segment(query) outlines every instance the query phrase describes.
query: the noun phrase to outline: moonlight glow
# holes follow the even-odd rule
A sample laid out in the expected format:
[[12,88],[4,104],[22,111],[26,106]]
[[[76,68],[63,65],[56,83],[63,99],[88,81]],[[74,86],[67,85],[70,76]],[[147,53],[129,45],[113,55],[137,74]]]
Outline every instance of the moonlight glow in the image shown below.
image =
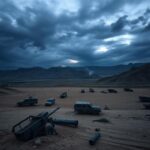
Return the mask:
[[75,64],[79,63],[79,61],[74,59],[69,59],[66,61],[70,64]]
[[106,53],[108,50],[109,49],[105,46],[100,46],[96,48],[95,53],[95,54],[102,53]]

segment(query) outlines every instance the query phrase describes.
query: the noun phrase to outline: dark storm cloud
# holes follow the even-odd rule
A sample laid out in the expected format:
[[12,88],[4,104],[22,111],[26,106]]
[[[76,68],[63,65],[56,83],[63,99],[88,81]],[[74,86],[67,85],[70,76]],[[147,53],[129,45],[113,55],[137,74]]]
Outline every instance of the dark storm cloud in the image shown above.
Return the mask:
[[111,27],[112,25],[112,29],[114,32],[122,30],[123,28],[128,22],[126,19],[127,19],[127,16],[122,16],[124,17],[120,17],[115,23],[112,23]]
[[22,67],[43,66],[47,67],[51,66],[68,65],[108,65],[133,62],[147,61],[150,57],[149,51],[150,45],[149,32],[150,34],[150,15],[149,0],[142,1],[136,0],[131,1],[129,0],[108,0],[104,1],[94,0],[95,1],[87,0],[64,0],[60,2],[59,0],[19,0],[21,1],[13,0],[6,0],[0,3],[0,68],[2,69]]

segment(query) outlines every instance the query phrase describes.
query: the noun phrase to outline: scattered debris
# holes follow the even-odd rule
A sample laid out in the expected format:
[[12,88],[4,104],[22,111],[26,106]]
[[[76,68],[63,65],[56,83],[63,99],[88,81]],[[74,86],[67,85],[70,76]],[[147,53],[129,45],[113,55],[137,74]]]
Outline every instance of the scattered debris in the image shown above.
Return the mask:
[[108,92],[111,93],[117,93],[117,90],[113,89],[108,89]]
[[99,138],[100,140],[101,134],[99,132],[96,132],[90,137],[89,142],[90,145],[95,145],[98,140]]
[[102,119],[93,120],[93,122],[95,122],[106,123],[110,123],[110,121],[109,120],[105,118],[100,118]]

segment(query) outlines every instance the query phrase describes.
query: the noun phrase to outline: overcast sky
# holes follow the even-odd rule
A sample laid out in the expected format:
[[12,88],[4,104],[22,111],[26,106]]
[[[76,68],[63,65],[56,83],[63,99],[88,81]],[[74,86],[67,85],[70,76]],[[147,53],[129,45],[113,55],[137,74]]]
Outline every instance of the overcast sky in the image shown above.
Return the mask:
[[57,66],[96,66],[124,64],[142,62],[150,62],[150,0],[1,0],[0,3],[0,69],[12,69],[20,67],[29,67],[40,66],[44,67]]

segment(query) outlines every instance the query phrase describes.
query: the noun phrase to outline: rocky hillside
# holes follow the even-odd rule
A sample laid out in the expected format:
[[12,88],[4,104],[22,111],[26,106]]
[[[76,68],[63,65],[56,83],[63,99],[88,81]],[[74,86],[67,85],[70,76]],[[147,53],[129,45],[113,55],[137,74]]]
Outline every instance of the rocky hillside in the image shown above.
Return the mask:
[[129,70],[122,73],[118,75],[116,75],[109,77],[102,78],[98,80],[98,82],[99,84],[112,85],[110,84],[115,85],[150,85],[150,64],[145,64],[145,65],[138,67],[134,67]]

